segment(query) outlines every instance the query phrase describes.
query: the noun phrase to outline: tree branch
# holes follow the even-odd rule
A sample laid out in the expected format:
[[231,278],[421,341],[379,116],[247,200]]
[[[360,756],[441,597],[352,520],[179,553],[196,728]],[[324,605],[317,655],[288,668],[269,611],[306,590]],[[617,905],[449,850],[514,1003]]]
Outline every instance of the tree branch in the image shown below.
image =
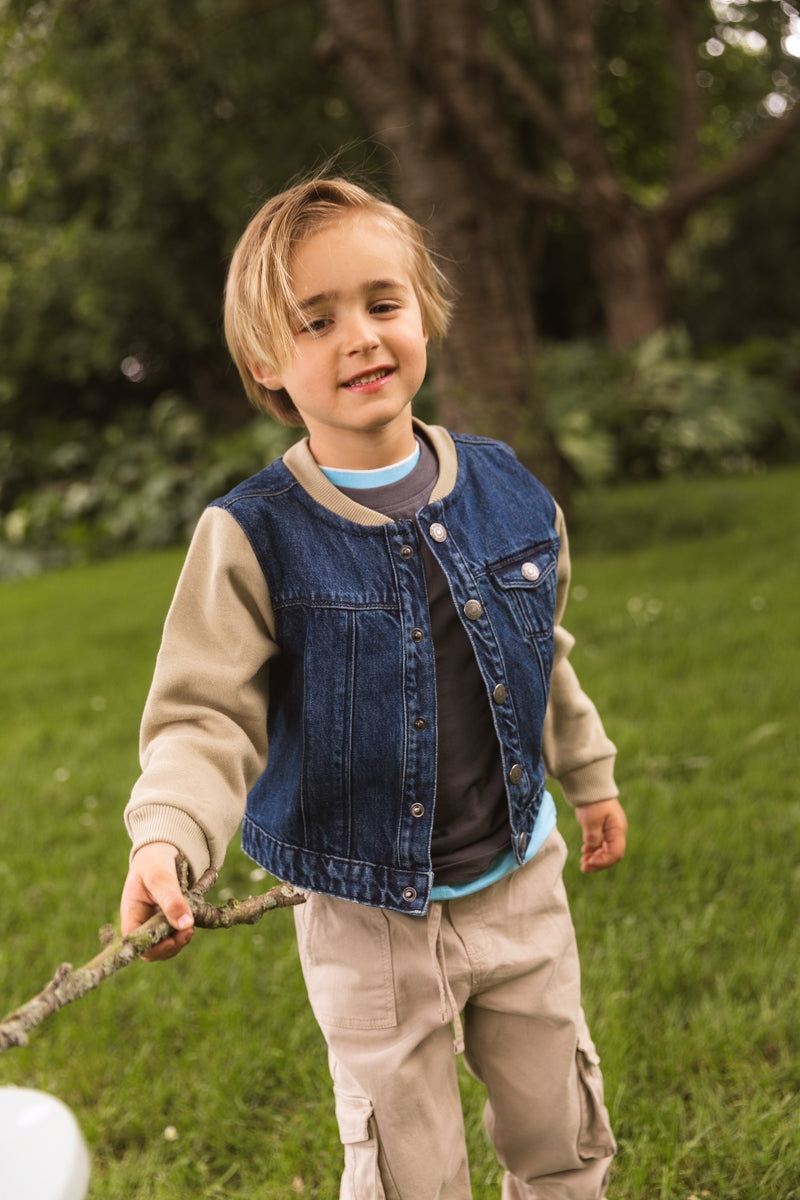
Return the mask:
[[550,0],[528,0],[528,9],[531,22],[537,39],[541,47],[548,52],[552,53],[556,48],[558,43],[557,20]]
[[418,0],[428,22],[429,34],[429,78],[438,95],[439,108],[464,147],[471,147],[482,160],[482,170],[512,193],[538,205],[574,212],[576,202],[569,190],[535,171],[525,169],[513,155],[507,130],[497,111],[492,80],[498,75],[526,106],[533,121],[558,141],[561,134],[554,109],[512,56],[490,41],[482,29],[474,0],[441,0],[431,9]]
[[[74,969],[67,963],[61,964],[52,979],[39,994],[0,1021],[0,1054],[11,1047],[27,1045],[29,1032],[52,1014],[96,988],[104,979],[125,967],[156,946],[174,931],[160,911],[131,933],[118,937],[111,926],[105,925],[100,931],[102,951],[81,967]],[[188,866],[181,856],[177,861],[182,890],[194,915],[196,927],[207,929],[229,928],[241,924],[256,924],[268,910],[302,904],[306,897],[285,883],[277,885],[264,894],[241,901],[232,899],[220,908],[205,902],[205,893],[216,883],[217,871],[206,871],[193,887],[188,887]]]
[[696,168],[698,153],[698,134],[702,113],[702,93],[697,81],[697,63],[695,39],[691,14],[687,0],[661,0],[661,6],[665,19],[678,85],[676,136],[673,166],[673,180],[680,181]]
[[428,75],[448,127],[453,130],[463,147],[475,149],[482,160],[482,169],[500,179],[513,174],[516,168],[510,153],[508,127],[497,111],[492,84],[493,76],[482,31],[478,9],[473,0],[437,0],[437,4],[429,6],[421,1],[419,7],[424,11],[429,34]]
[[[415,115],[413,100],[410,92],[406,60],[406,48],[400,46],[384,4],[377,0],[325,0],[324,4],[335,49],[343,65],[354,97],[369,121],[374,137],[385,142],[395,154],[406,130],[414,125]],[[402,22],[405,37],[414,36],[405,15]]]
[[596,8],[594,0],[562,0],[558,10],[561,52],[561,113],[564,154],[575,176],[578,199],[586,220],[596,224],[598,220],[616,220],[629,203],[621,183],[607,155],[597,116],[597,75],[594,21]]
[[532,122],[548,135],[558,144],[562,142],[563,132],[556,109],[535,81],[514,56],[510,54],[494,41],[488,43],[488,52],[501,80],[510,94],[520,101]]
[[654,210],[654,215],[674,225],[679,225],[689,214],[711,197],[734,189],[748,182],[762,168],[786,148],[793,137],[800,133],[800,103],[796,103],[786,115],[772,120],[759,135],[749,141],[738,154],[714,169],[695,172],[675,183],[663,200]]

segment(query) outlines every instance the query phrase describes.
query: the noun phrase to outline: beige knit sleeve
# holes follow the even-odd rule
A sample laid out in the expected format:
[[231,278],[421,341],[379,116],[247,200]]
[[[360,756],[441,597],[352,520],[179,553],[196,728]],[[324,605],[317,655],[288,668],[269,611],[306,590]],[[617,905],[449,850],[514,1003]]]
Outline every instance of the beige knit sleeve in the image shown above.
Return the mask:
[[218,868],[241,820],[248,791],[267,764],[266,716],[268,697],[268,662],[278,651],[266,581],[241,526],[224,509],[206,509],[196,528],[167,618],[141,726],[140,757],[142,770],[124,814],[134,851],[150,841],[172,842],[186,857],[195,878],[210,865]]
[[583,691],[568,657],[575,640],[561,625],[568,596],[570,580],[570,560],[567,534],[563,514],[559,507],[556,524],[561,541],[558,569],[558,588],[555,619],[555,654],[551,680],[550,697],[543,730],[543,756],[548,774],[558,781],[568,802],[575,807],[616,797],[617,793],[614,777],[615,746],[606,735],[599,715],[592,701]]

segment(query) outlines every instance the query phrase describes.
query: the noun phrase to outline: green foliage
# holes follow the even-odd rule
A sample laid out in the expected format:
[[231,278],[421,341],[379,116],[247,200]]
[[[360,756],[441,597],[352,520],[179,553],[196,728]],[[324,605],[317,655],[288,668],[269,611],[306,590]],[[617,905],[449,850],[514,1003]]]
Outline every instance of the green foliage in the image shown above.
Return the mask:
[[[176,395],[166,393],[148,411],[132,407],[99,430],[88,420],[41,423],[35,438],[0,432],[0,579],[129,550],[185,543],[204,505],[282,453],[298,434],[261,416],[233,434],[212,434],[201,416]],[[536,363],[535,385],[544,397],[558,447],[581,485],[590,489],[601,483],[694,474],[747,472],[800,454],[800,340],[755,339],[706,360],[691,356],[685,336],[674,331],[625,354],[614,354],[587,342],[544,345]],[[421,395],[420,416],[436,420],[428,390]]]
[[[735,4],[700,0],[669,7],[652,0],[606,0],[592,6],[596,75],[593,105],[574,134],[590,142],[594,118],[601,138],[592,153],[598,171],[606,161],[636,210],[655,212],[675,179],[676,157],[685,122],[694,112],[700,125],[681,147],[696,155],[695,169],[711,172],[734,159],[758,135],[777,132],[777,118],[797,103],[800,92],[800,59],[797,54],[797,6],[770,0],[735,0]],[[670,316],[688,327],[698,343],[736,342],[756,332],[782,336],[796,327],[799,285],[792,252],[796,217],[798,141],[796,133],[784,152],[760,167],[757,179],[746,179],[723,201],[706,202],[692,217],[689,230],[671,229],[679,240],[675,257],[682,261],[675,278],[659,280],[671,294]],[[593,201],[577,215],[535,209],[519,246],[520,261],[535,280],[535,300],[540,331],[547,338],[597,337],[607,330],[591,258],[606,201]],[[574,120],[575,108],[562,106],[574,87],[559,76],[564,43],[556,41],[547,8],[492,0],[485,18],[491,33],[530,81],[540,104],[549,105],[566,121]],[[559,185],[569,187],[576,177],[549,122],[542,128],[510,97],[502,109],[505,125],[519,163],[542,172]],[[670,31],[676,14],[688,21],[687,40],[673,43]],[[704,243],[709,222],[719,228],[712,244]]]
[[630,352],[615,354],[588,342],[553,344],[543,347],[535,367],[536,386],[541,389],[560,450],[583,483],[660,477],[676,473],[751,471],[768,462],[795,457],[800,451],[800,391],[797,385],[798,338],[779,343],[761,341],[704,360],[692,355],[686,334],[675,330],[656,335]]
[[124,548],[165,546],[187,541],[205,504],[282,454],[297,434],[263,417],[235,433],[210,438],[201,418],[176,396],[166,394],[147,412],[134,408],[98,433],[89,422],[52,425],[32,445],[8,434],[0,436],[0,578],[33,573],[42,568],[117,553]]
[[[789,634],[796,626],[796,565],[800,551],[799,471],[795,468],[762,474],[643,484],[595,493],[575,541],[574,582],[567,623],[577,640],[572,660],[620,749],[618,777],[630,822],[629,855],[613,871],[586,878],[578,873],[579,826],[562,804],[559,822],[572,851],[566,878],[581,950],[585,1008],[603,1060],[607,1098],[621,1144],[610,1194],[617,1200],[799,1200],[797,964],[800,958],[796,713],[800,704],[800,645]],[[0,1083],[44,1088],[73,1106],[92,1151],[91,1200],[283,1200],[294,1195],[320,1200],[336,1195],[341,1159],[323,1043],[306,1003],[289,912],[277,912],[253,929],[198,934],[186,952],[163,967],[137,963],[33,1032],[29,1048],[0,1056]],[[80,962],[94,950],[96,928],[115,914],[128,853],[119,813],[136,773],[136,729],[181,554],[159,550],[0,586],[0,753],[5,771],[0,836],[5,935],[0,943],[0,1008],[3,1014],[38,991],[63,959]],[[462,1073],[474,1200],[497,1200],[501,1174],[481,1128],[482,1088]],[[270,883],[233,847],[220,880],[220,895],[261,890]],[[597,552],[596,530],[626,529],[626,546]]]
[[242,0],[135,0],[122,6],[112,0],[50,0],[22,5],[0,0],[0,319],[0,423],[29,429],[35,416],[87,415],[95,420],[111,408],[150,402],[163,390],[179,390],[210,414],[235,408],[239,394],[219,337],[219,312],[226,260],[251,213],[265,196],[357,135],[358,127],[346,103],[339,99],[329,66],[314,57],[320,18],[314,0],[289,5]]
[[[694,0],[683,7],[690,11],[696,44],[697,70],[693,81],[702,100],[702,119],[698,141],[700,165],[710,168],[739,148],[744,141],[772,119],[764,102],[769,95],[785,97],[787,104],[796,99],[800,76],[800,63],[784,49],[784,40],[792,31],[793,6],[750,0],[711,4],[706,0]],[[665,25],[663,7],[643,0],[627,0],[602,4],[598,30],[602,69],[599,119],[608,132],[606,145],[614,161],[627,176],[637,198],[646,203],[664,192],[673,162],[678,113],[691,97],[681,95],[671,55],[664,53]]]
[[[240,422],[239,393],[219,339],[220,292],[228,253],[251,212],[264,196],[341,149],[345,168],[364,158],[363,127],[344,95],[334,55],[324,52],[325,7],[320,1],[226,0],[39,1],[0,0],[0,426],[29,435],[45,420],[85,416],[96,426],[130,405],[148,407],[162,391],[178,391],[211,419]],[[738,340],[749,331],[785,333],[796,320],[797,273],[785,248],[794,232],[796,187],[780,162],[765,177],[765,185],[733,199],[732,235],[699,257],[690,242],[675,309],[703,342]],[[671,169],[675,135],[675,82],[658,5],[649,0],[596,5],[599,82],[597,113],[608,156],[632,195],[646,205],[661,193]],[[716,164],[770,119],[761,101],[767,94],[794,97],[800,61],[780,49],[792,6],[757,1],[715,6],[692,0],[704,106],[700,136],[703,164]],[[535,283],[545,335],[594,334],[603,323],[586,262],[585,236],[561,216],[550,218],[543,270]],[[519,62],[552,104],[559,96],[557,61],[529,6],[504,0],[479,6],[488,30]],[[566,178],[548,140],[536,132],[517,97],[497,94],[520,164]],[[520,263],[537,262],[538,221],[531,221],[531,245],[520,246]]]
[[797,222],[796,197],[800,188],[800,143],[796,143],[746,188],[694,215],[673,258],[673,289],[676,311],[680,312],[692,334],[693,341],[700,346],[735,345],[743,341],[791,337],[797,331],[797,315],[800,310],[800,274],[787,266],[795,261],[790,231]]
[[[696,56],[695,97],[683,96],[670,46],[669,18],[662,5],[649,0],[605,0],[594,9],[597,79],[594,116],[602,133],[604,149],[630,195],[645,206],[662,197],[670,179],[681,110],[691,101],[700,99],[701,123],[698,135],[700,165],[712,168],[772,119],[764,102],[768,96],[781,96],[789,105],[796,99],[800,82],[800,61],[785,49],[785,39],[794,31],[797,14],[793,6],[759,0],[738,0],[727,4],[696,0],[683,6],[691,22],[691,46],[681,48]],[[552,43],[552,18],[514,0],[484,4],[484,19],[493,37],[514,55],[548,102],[559,105],[559,48]],[[509,128],[518,137],[520,153],[528,165],[540,165],[545,155],[541,136],[510,103],[507,111]]]

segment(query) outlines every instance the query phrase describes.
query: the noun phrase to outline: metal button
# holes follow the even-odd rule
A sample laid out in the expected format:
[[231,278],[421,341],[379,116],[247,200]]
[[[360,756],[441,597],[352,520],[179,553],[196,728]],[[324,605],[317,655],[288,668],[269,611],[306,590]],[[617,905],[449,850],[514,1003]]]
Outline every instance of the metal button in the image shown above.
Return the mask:
[[507,687],[501,683],[495,686],[492,693],[492,698],[496,704],[501,704],[505,702],[507,698]]
[[529,581],[536,581],[541,575],[540,569],[536,563],[530,562],[524,562],[521,567],[521,573],[524,578]]
[[448,536],[446,528],[440,523],[436,522],[431,524],[429,532],[433,539],[438,542],[444,542]]
[[416,889],[412,887],[407,887],[403,889],[402,896],[403,900],[410,904],[412,902],[416,899],[417,895]]
[[519,850],[521,855],[524,855],[527,843],[527,834],[523,831],[519,836]]
[[470,620],[476,620],[482,616],[483,610],[481,603],[474,599],[467,601],[463,610],[466,617]]
[[416,642],[422,641],[424,637],[424,631],[418,628],[414,628],[411,633],[412,640]]
[[413,726],[415,730],[420,731],[424,730],[427,726],[427,723],[425,719],[421,717],[416,717],[413,722]]
[[403,559],[409,559],[414,555],[414,550],[412,546],[408,545],[403,545],[400,550],[400,554]]
[[415,818],[419,818],[423,816],[425,812],[425,808],[423,804],[419,802],[416,802],[411,805],[411,813]]
[[517,784],[522,780],[523,774],[523,769],[519,764],[515,764],[510,768],[508,777],[510,782],[513,784]]

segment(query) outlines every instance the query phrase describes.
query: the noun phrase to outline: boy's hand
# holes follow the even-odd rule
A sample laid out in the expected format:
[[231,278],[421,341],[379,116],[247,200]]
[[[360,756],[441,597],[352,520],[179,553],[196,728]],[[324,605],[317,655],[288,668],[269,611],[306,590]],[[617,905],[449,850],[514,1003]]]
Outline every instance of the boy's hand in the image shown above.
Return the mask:
[[164,960],[175,956],[191,939],[194,933],[192,912],[180,888],[176,870],[177,848],[169,843],[157,842],[142,846],[134,855],[122,893],[120,910],[122,935],[130,933],[160,910],[176,932],[143,956],[148,961]]
[[626,843],[627,820],[623,809],[617,798],[577,807],[575,812],[583,831],[583,843],[581,851],[581,870],[586,873],[602,870],[612,866],[624,856]]

